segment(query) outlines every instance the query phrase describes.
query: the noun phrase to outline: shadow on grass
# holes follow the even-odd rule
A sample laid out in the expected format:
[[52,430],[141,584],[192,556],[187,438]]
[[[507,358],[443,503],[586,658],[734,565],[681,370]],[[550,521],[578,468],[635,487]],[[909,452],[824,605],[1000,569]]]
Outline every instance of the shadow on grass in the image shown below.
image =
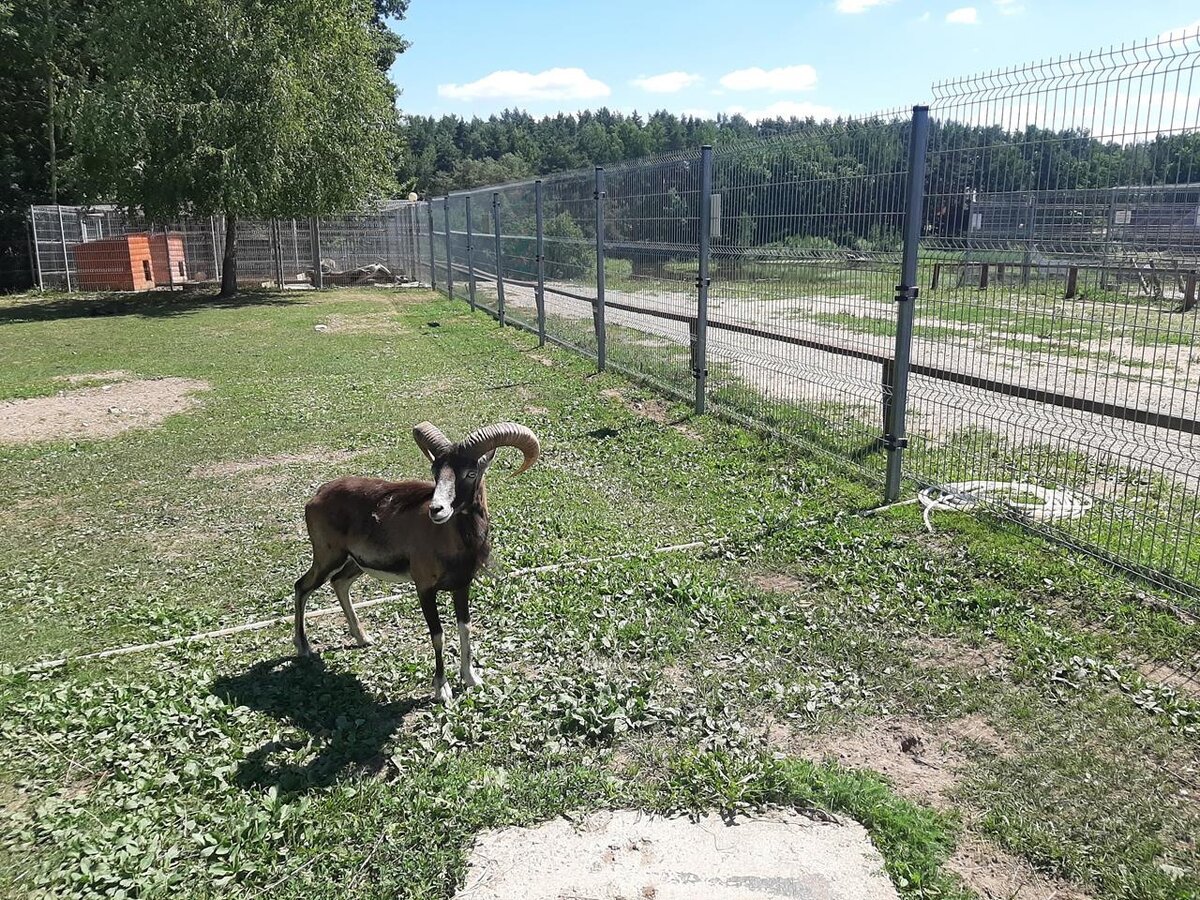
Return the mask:
[[[330,672],[319,658],[303,659],[283,657],[258,663],[242,674],[218,679],[209,687],[212,694],[231,704],[253,708],[309,733],[309,739],[270,741],[250,754],[242,763],[235,779],[242,787],[260,789],[276,785],[281,793],[295,794],[330,785],[347,770],[377,771],[385,765],[380,755],[384,746],[409,712],[430,702],[428,697],[388,703],[370,694],[356,676],[348,672]],[[298,757],[308,760],[302,764],[285,760]],[[311,756],[310,745],[318,748],[315,756]]]
[[219,298],[209,290],[188,290],[183,292],[153,291],[133,293],[110,293],[41,297],[19,301],[0,306],[0,325],[27,322],[129,315],[151,318],[165,318],[205,310],[288,305],[297,302],[298,297],[275,292],[244,291],[230,298]]

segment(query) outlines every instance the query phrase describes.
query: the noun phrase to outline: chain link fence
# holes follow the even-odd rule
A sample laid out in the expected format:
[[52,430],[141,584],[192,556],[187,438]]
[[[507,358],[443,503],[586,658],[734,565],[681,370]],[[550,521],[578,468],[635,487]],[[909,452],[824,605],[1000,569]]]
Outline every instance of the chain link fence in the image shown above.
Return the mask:
[[[1193,34],[936,85],[929,107],[804,127],[787,135],[460,192],[425,202],[392,202],[368,215],[310,222],[242,223],[238,267],[244,282],[315,286],[416,279],[509,323],[641,379],[701,412],[710,410],[847,462],[878,484],[887,503],[915,490],[926,510],[978,506],[1118,564],[1191,598],[1200,597],[1197,298],[1200,265],[1200,104],[1192,86],[1200,57],[1200,35]],[[38,207],[31,212],[39,284],[85,290],[88,244],[137,233],[182,256],[184,284],[217,280],[224,242],[219,219],[150,227],[112,211]],[[132,251],[120,250],[116,267],[124,277]],[[159,267],[148,249],[150,281],[159,286]]]

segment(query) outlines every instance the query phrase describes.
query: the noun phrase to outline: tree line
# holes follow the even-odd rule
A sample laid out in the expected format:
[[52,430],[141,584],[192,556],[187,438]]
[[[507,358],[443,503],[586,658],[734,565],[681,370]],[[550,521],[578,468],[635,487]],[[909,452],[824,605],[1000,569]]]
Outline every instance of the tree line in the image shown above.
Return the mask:
[[[515,108],[486,118],[401,116],[386,71],[408,42],[387,27],[406,13],[408,0],[307,0],[304,4],[250,0],[196,0],[183,6],[146,0],[0,0],[0,243],[0,257],[25,251],[25,218],[30,204],[109,202],[140,206],[152,218],[168,219],[185,212],[223,216],[232,234],[243,217],[319,215],[347,210],[375,196],[430,196],[603,165],[615,171],[609,225],[614,241],[690,242],[698,187],[694,152],[705,143],[718,148],[714,187],[721,195],[720,244],[754,246],[783,243],[890,249],[898,240],[908,124],[875,120],[749,120],[737,115],[707,119],[661,111],[626,114],[609,109],[536,117]],[[966,196],[1007,191],[1099,188],[1143,184],[1181,184],[1200,179],[1200,134],[1176,133],[1134,143],[1101,142],[1084,130],[1007,129],[940,119],[935,109],[926,187],[928,228],[952,236],[966,228]],[[587,175],[557,184],[556,230],[586,235],[591,226],[583,210],[592,190]],[[650,157],[665,157],[637,172],[618,164]]]

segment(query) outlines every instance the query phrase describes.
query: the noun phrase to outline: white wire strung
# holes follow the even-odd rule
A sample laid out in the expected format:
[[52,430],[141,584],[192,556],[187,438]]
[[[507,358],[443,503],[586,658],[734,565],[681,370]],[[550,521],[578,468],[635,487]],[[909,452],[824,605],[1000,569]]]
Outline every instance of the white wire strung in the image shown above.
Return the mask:
[[1021,482],[974,480],[924,488],[915,498],[877,508],[873,512],[918,502],[923,508],[922,518],[928,531],[933,532],[931,516],[935,510],[968,512],[982,505],[999,506],[1020,517],[1033,521],[1044,521],[1079,518],[1088,512],[1093,504],[1092,499],[1064,489],[1053,489]]
[[933,531],[930,517],[934,510],[970,511],[982,504],[1002,507],[1019,516],[1034,521],[1045,521],[1080,518],[1092,508],[1093,501],[1089,498],[1064,489],[1053,489],[1021,482],[975,480],[948,484],[941,487],[928,487],[919,492],[917,499],[923,507],[923,520],[928,530]]

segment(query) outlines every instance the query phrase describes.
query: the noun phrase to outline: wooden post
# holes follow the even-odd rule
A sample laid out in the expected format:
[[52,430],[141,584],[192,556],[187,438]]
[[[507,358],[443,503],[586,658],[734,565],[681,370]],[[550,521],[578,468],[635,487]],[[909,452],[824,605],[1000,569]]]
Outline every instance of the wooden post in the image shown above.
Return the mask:
[[1078,266],[1069,266],[1065,295],[1065,299],[1073,299],[1077,293]]
[[979,290],[985,290],[988,286],[989,263],[980,263],[980,271]]
[[942,264],[940,263],[934,263],[930,287],[930,291],[937,290],[940,279]]

